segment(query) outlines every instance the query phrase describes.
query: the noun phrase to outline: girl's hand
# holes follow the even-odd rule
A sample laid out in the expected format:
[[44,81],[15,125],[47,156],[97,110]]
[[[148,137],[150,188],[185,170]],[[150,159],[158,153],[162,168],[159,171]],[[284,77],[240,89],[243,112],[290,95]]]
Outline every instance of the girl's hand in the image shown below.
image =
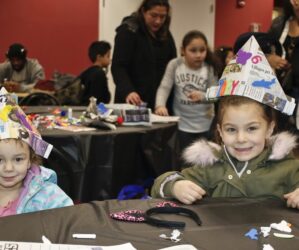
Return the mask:
[[169,116],[167,108],[163,106],[158,106],[157,108],[156,106],[155,113],[156,114],[162,116]]
[[132,104],[135,105],[139,105],[143,102],[142,101],[138,93],[136,92],[131,92],[126,98],[126,103]]
[[292,192],[285,194],[284,197],[287,201],[287,206],[290,207],[299,209],[299,188],[296,189]]
[[174,183],[172,192],[175,197],[176,198],[181,202],[185,204],[191,204],[197,200],[201,200],[206,193],[202,188],[191,181],[187,180],[180,180]]
[[200,101],[204,100],[205,96],[205,94],[203,92],[199,91],[193,91],[188,95],[188,99],[189,97],[192,101],[197,102],[195,101]]

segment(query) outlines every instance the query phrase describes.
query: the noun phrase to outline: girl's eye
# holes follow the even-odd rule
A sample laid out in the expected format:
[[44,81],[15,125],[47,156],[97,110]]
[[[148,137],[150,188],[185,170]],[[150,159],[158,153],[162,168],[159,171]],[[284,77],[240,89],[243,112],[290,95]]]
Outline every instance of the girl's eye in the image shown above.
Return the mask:
[[225,131],[229,133],[232,133],[236,131],[236,129],[232,128],[226,128]]
[[252,126],[248,128],[248,131],[254,131],[258,129],[257,127],[253,126]]
[[206,51],[206,48],[192,48],[189,50],[193,53],[199,52],[202,53]]
[[15,160],[17,163],[21,162],[25,159],[22,157],[16,157]]

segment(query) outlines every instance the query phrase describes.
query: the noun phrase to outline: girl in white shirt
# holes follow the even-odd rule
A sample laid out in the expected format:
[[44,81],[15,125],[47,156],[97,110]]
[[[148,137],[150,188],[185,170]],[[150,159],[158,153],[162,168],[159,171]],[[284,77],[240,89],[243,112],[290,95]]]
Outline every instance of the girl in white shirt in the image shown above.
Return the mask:
[[167,100],[172,89],[174,86],[174,92],[173,111],[175,115],[180,117],[179,126],[179,138],[180,150],[182,150],[192,142],[200,137],[207,137],[214,114],[214,104],[205,103],[205,93],[207,88],[217,84],[217,73],[215,60],[212,53],[209,48],[206,37],[201,31],[194,30],[187,33],[183,38],[181,52],[182,57],[171,60],[168,65],[156,95],[155,113],[162,116],[168,116],[169,114],[166,105]]

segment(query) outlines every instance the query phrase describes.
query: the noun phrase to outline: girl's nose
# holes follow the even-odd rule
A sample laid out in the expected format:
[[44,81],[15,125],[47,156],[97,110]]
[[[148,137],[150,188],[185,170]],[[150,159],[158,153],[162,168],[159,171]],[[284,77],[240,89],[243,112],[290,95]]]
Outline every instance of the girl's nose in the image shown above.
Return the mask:
[[238,131],[237,136],[237,138],[238,142],[242,142],[246,141],[246,134],[244,132],[240,131]]
[[6,161],[8,162],[5,162],[4,170],[7,171],[12,171],[13,169],[13,165],[10,161]]

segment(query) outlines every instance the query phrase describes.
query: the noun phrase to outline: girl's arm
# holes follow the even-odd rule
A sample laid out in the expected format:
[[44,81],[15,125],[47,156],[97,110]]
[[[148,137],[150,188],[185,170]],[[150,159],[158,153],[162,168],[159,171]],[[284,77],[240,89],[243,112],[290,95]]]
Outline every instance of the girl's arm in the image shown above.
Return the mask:
[[166,107],[166,103],[170,93],[175,81],[175,73],[177,66],[177,60],[179,59],[172,59],[168,64],[162,80],[156,94],[156,106],[155,104],[156,110],[156,114],[159,109],[161,110],[163,107],[163,113],[167,112],[167,116],[168,114]]

